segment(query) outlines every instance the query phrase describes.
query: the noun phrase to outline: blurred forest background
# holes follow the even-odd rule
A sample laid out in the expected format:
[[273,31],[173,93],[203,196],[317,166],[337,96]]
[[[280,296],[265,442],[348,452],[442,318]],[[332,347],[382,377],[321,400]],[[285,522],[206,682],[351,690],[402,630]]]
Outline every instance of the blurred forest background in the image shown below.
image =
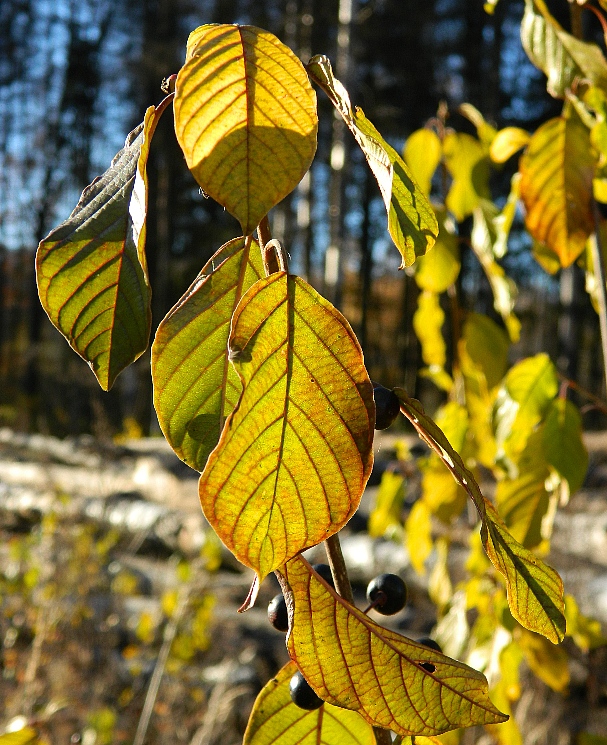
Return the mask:
[[[401,149],[408,135],[436,114],[441,101],[448,107],[448,126],[472,132],[472,125],[457,112],[461,102],[472,103],[496,126],[516,125],[532,131],[547,117],[557,115],[561,104],[547,96],[543,75],[530,64],[518,38],[524,0],[502,0],[490,16],[479,0],[80,0],[1,0],[0,21],[0,424],[20,430],[65,436],[89,432],[105,438],[126,428],[146,434],[158,432],[152,407],[148,355],[123,373],[111,393],[103,393],[92,376],[47,320],[38,302],[34,276],[34,252],[39,241],[72,210],[82,189],[107,167],[129,131],[140,122],[146,107],[161,100],[161,81],[181,67],[188,32],[204,22],[254,23],[275,33],[305,61],[313,54],[326,53],[356,102],[393,146]],[[418,292],[413,278],[398,270],[398,253],[391,248],[380,194],[351,136],[335,118],[328,101],[320,94],[319,152],[309,177],[271,215],[274,235],[285,242],[294,271],[305,276],[344,311],[361,340],[372,378],[388,385],[405,384],[411,393],[438,404],[438,390],[416,375],[421,362],[411,322]],[[148,168],[151,192],[147,250],[153,293],[154,327],[191,283],[208,257],[224,242],[238,234],[237,222],[199,191],[176,144],[170,115],[164,117],[155,136]],[[601,394],[598,321],[583,289],[583,272],[575,266],[551,278],[534,262],[519,214],[503,264],[520,288],[516,311],[524,324],[520,343],[514,347],[515,358],[545,349],[564,373],[595,393]],[[464,242],[460,289],[462,307],[493,315],[491,290],[481,269]],[[505,201],[516,158],[494,177],[493,194],[499,206]],[[550,8],[560,22],[569,28],[569,4],[563,0]],[[597,20],[585,13],[585,38],[601,38]]]

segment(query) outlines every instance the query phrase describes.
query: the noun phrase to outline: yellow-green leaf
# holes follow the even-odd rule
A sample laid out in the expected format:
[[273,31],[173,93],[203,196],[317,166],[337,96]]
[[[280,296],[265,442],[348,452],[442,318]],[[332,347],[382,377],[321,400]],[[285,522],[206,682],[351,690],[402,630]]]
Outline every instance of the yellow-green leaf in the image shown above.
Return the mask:
[[592,180],[594,172],[595,160],[591,150],[588,131],[577,119],[558,117],[547,121],[534,133],[520,162],[521,181],[520,192],[526,211],[525,223],[532,237],[557,254],[563,267],[569,266],[582,252],[588,237],[594,228],[591,208]]
[[244,388],[237,407],[228,418],[219,441],[200,478],[199,491],[203,512],[222,540],[242,563],[254,569],[260,580],[298,552],[321,541],[338,531],[356,511],[372,466],[372,446],[375,416],[372,386],[363,363],[362,352],[350,326],[343,316],[302,279],[279,271],[255,283],[242,298],[233,317],[228,350]]
[[440,305],[439,295],[424,290],[418,297],[418,306],[413,317],[413,327],[421,345],[423,362],[428,366],[443,369],[446,359],[446,347],[442,332],[442,327],[445,320],[445,315]]
[[563,478],[568,481],[570,493],[576,492],[582,485],[588,466],[588,454],[582,439],[582,423],[580,415],[575,405],[566,399],[556,398],[551,402],[546,417],[543,438],[543,449],[547,460]]
[[517,640],[523,652],[525,660],[535,675],[545,682],[549,687],[558,692],[565,693],[568,687],[570,678],[567,652],[561,647],[555,647],[547,642],[543,637],[522,629]]
[[607,644],[607,639],[602,635],[601,623],[597,620],[584,616],[580,611],[575,598],[571,595],[565,595],[565,614],[567,621],[567,635],[571,637],[576,645],[584,652],[603,646]]
[[497,134],[497,130],[487,122],[479,110],[470,103],[462,103],[459,107],[459,112],[471,122],[476,128],[478,137],[484,147],[488,150]]
[[382,475],[381,481],[376,494],[374,504],[369,516],[368,532],[371,537],[382,537],[388,530],[401,525],[401,512],[405,494],[405,480],[402,475],[391,470],[386,470]]
[[419,258],[415,264],[415,280],[420,289],[436,293],[441,293],[447,290],[450,285],[454,283],[459,275],[461,265],[460,258],[459,241],[453,221],[444,208],[440,208],[435,210],[439,228],[438,238],[432,250]]
[[504,257],[507,252],[507,242],[511,230],[520,196],[520,173],[518,172],[512,176],[510,193],[504,206],[499,214],[493,218],[493,222],[496,233],[496,238],[493,247],[494,256],[499,259]]
[[175,94],[175,130],[189,168],[204,191],[225,207],[241,224],[244,236],[249,235],[270,209],[294,189],[310,166],[316,150],[317,119],[315,95],[302,64],[294,54],[272,34],[252,26],[212,24],[195,29],[188,45],[188,59],[177,75]]
[[607,88],[607,63],[600,49],[597,45],[581,41],[564,31],[549,12],[543,0],[525,0],[525,11],[521,24],[521,38],[523,46],[533,64],[548,76],[547,89],[553,97],[564,98],[576,78],[587,81],[599,87]]
[[488,684],[482,674],[465,665],[372,622],[366,615],[346,602],[325,583],[302,557],[296,557],[286,564],[279,575],[289,610],[290,626],[287,644],[290,655],[318,695],[330,703],[357,711],[371,724],[389,729],[401,735],[432,735],[472,724],[504,721],[504,716],[494,708],[487,694]]
[[240,381],[228,359],[227,348],[231,317],[243,293],[264,274],[258,243],[240,237],[222,246],[208,262],[190,288],[160,324],[152,348],[152,374],[154,386],[154,403],[161,428],[167,440],[178,456],[194,469],[202,471],[209,455],[218,442],[225,418],[233,409],[241,393]]
[[471,362],[482,374],[489,390],[495,387],[501,380],[507,369],[510,343],[507,334],[494,321],[487,316],[475,313],[469,313],[463,326],[462,336],[463,345]]
[[13,732],[0,735],[0,745],[35,745],[39,742],[36,731],[30,727],[24,727],[23,729]]
[[432,535],[431,512],[425,501],[421,499],[415,502],[405,522],[405,542],[413,568],[421,576],[425,575],[425,563],[432,551],[433,546]]
[[492,161],[499,164],[504,163],[518,151],[528,144],[530,137],[529,133],[525,130],[517,127],[507,127],[497,132],[490,146],[490,156]]
[[252,710],[244,737],[243,745],[375,745],[375,737],[372,728],[360,714],[325,703],[318,710],[308,711],[300,708],[291,701],[289,689],[290,678],[299,670],[294,662],[288,662],[264,687],[257,697]]
[[425,128],[414,131],[407,139],[404,147],[403,156],[405,161],[424,194],[430,195],[432,178],[440,162],[442,154],[442,147],[440,139],[434,130]]
[[403,258],[401,268],[412,265],[418,256],[422,256],[433,246],[438,234],[438,226],[434,212],[424,193],[415,180],[408,167],[399,155],[382,137],[360,108],[352,109],[348,93],[340,81],[334,78],[330,62],[324,55],[317,55],[311,59],[307,67],[309,73],[318,85],[325,91],[359,144],[378,183],[388,214],[388,231]]
[[151,323],[150,294],[145,253],[145,226],[147,206],[147,185],[146,166],[151,138],[160,116],[173,96],[169,96],[157,108],[151,107],[146,111],[144,122],[128,135],[124,149],[117,154],[108,170],[85,189],[76,208],[65,222],[51,232],[39,245],[36,260],[37,283],[41,302],[52,323],[64,336],[74,350],[88,363],[103,390],[109,390],[120,372],[143,353],[148,343]]
[[401,411],[411,422],[421,438],[439,455],[454,478],[466,491],[476,507],[482,522],[481,534],[486,553],[495,567],[505,578],[510,611],[522,626],[543,635],[556,644],[564,638],[565,625],[562,581],[557,573],[517,542],[509,533],[492,504],[484,498],[472,473],[467,469],[458,453],[453,449],[442,432],[432,420],[426,416],[420,403],[409,398],[404,389],[394,388],[401,402]]
[[443,144],[443,150],[446,166],[452,176],[453,180],[446,199],[446,205],[459,223],[471,214],[478,204],[480,199],[489,199],[490,195],[488,182],[489,174],[489,164],[486,150],[482,143],[471,135],[464,133],[449,132],[445,137]]

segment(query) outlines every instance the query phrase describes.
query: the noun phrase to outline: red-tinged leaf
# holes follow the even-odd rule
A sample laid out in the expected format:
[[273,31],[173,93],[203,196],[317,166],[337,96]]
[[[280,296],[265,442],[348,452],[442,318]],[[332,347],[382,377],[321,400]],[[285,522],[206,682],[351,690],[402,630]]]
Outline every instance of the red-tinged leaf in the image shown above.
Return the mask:
[[124,147],[113,160],[109,169],[85,189],[77,206],[67,221],[51,232],[39,245],[36,262],[38,288],[41,302],[52,323],[64,336],[72,347],[90,366],[103,389],[109,390],[120,372],[143,353],[148,344],[151,322],[150,295],[145,254],[145,227],[147,204],[147,186],[146,165],[151,138],[161,114],[172,99],[170,94],[157,108],[151,107],[146,111],[144,122],[129,134]]
[[218,445],[210,456],[199,483],[200,499],[205,515],[227,547],[246,565],[254,569],[260,580],[298,552],[321,541],[338,531],[357,509],[371,469],[375,411],[372,386],[363,363],[362,352],[352,330],[341,314],[302,279],[279,271],[255,283],[242,298],[234,314],[229,342],[229,353],[243,384],[243,393],[234,412],[228,417]]
[[289,682],[298,669],[294,662],[289,662],[267,683],[258,696],[253,707],[244,737],[243,745],[375,745],[375,737],[371,726],[356,712],[336,707],[326,703],[317,710],[309,711],[300,708],[291,701],[289,690]]
[[488,685],[484,676],[466,665],[374,623],[363,613],[336,594],[302,557],[295,557],[277,572],[289,610],[290,624],[287,644],[290,655],[317,694],[325,701],[360,713],[370,724],[392,730],[401,735],[433,735],[464,726],[505,721],[505,717],[492,704],[488,696]]
[[505,578],[510,611],[523,627],[541,634],[554,643],[562,641],[565,631],[563,584],[557,572],[545,564],[511,536],[493,505],[483,496],[473,475],[466,467],[458,453],[454,450],[440,429],[424,412],[420,403],[414,399],[409,398],[404,389],[396,388],[395,392],[401,401],[401,411],[413,425],[419,435],[443,461],[455,479],[466,491],[476,507],[482,522],[481,534],[486,553],[495,567]]
[[193,468],[202,472],[210,453],[217,444],[226,417],[234,409],[242,390],[240,380],[228,359],[227,345],[232,315],[244,292],[263,275],[263,265],[258,244],[238,237],[221,247],[207,263],[196,280],[159,326],[152,348],[152,373],[154,385],[154,403],[162,431],[175,453]]

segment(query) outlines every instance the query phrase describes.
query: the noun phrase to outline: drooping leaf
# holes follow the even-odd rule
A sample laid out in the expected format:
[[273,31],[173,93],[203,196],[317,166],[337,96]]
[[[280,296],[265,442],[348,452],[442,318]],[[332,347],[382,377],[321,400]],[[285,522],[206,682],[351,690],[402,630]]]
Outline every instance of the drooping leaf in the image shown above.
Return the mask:
[[361,349],[349,325],[339,312],[302,279],[279,271],[255,283],[242,298],[234,314],[229,340],[229,353],[244,388],[237,407],[228,418],[219,441],[200,478],[199,491],[203,512],[222,540],[242,563],[254,569],[260,580],[298,552],[321,541],[338,531],[356,511],[372,466],[372,446],[375,415],[372,387],[363,363]]
[[459,241],[453,221],[444,208],[436,209],[436,215],[439,227],[438,237],[433,249],[423,256],[419,257],[415,264],[415,280],[420,289],[436,293],[441,293],[447,290],[449,286],[456,281],[460,271],[460,258]]
[[464,102],[459,107],[459,112],[473,124],[476,128],[478,137],[483,146],[488,150],[497,134],[496,128],[488,123],[480,111],[471,104]]
[[406,163],[420,187],[426,196],[430,194],[432,178],[440,162],[442,154],[442,147],[440,139],[434,130],[425,128],[414,131],[407,139],[404,147],[403,156]]
[[534,133],[520,162],[521,181],[520,192],[526,211],[525,223],[533,238],[544,244],[559,257],[562,267],[569,266],[582,252],[586,242],[594,227],[591,209],[592,182],[595,160],[590,147],[588,131],[577,119],[558,117],[546,122]]
[[580,415],[575,405],[568,400],[558,397],[551,402],[546,415],[543,437],[543,449],[547,460],[563,478],[568,481],[570,493],[576,492],[582,485],[588,466],[588,454],[582,439],[582,424]]
[[317,128],[316,98],[302,64],[293,53],[272,34],[252,26],[210,24],[195,29],[188,44],[188,59],[177,75],[175,94],[175,130],[189,168],[204,191],[226,208],[241,224],[244,236],[249,235],[270,209],[294,189],[310,166],[315,153]]
[[292,702],[289,691],[290,678],[299,670],[294,662],[289,662],[267,683],[257,697],[252,710],[244,737],[243,745],[375,745],[375,737],[372,728],[360,714],[325,703],[318,709],[311,711],[301,709]]
[[217,444],[225,419],[237,403],[242,387],[235,371],[228,359],[227,344],[232,314],[245,291],[263,275],[263,265],[258,244],[238,237],[222,246],[207,263],[190,288],[160,324],[152,348],[152,374],[154,386],[154,403],[161,428],[167,440],[178,456],[194,469],[202,471],[210,453]]
[[499,164],[504,163],[518,151],[527,145],[530,138],[529,134],[526,130],[516,127],[506,127],[498,132],[492,142],[490,148],[490,156],[492,161]]
[[571,595],[567,594],[565,597],[565,614],[567,621],[567,635],[571,637],[578,648],[585,652],[603,646],[607,643],[607,639],[602,635],[601,623],[597,620],[585,616],[580,612],[576,599]]
[[307,67],[309,74],[318,85],[323,88],[359,144],[378,183],[388,214],[388,231],[403,258],[401,268],[412,265],[418,256],[422,256],[433,246],[438,234],[438,227],[435,215],[424,193],[413,177],[408,167],[399,155],[382,137],[360,108],[352,109],[348,93],[340,81],[334,78],[330,62],[324,55],[317,55],[310,60]]
[[401,402],[401,410],[413,425],[420,436],[441,458],[453,476],[473,500],[482,522],[481,534],[486,553],[494,566],[505,578],[510,611],[522,626],[541,634],[555,643],[562,641],[565,629],[565,621],[563,613],[563,586],[559,575],[516,541],[508,532],[493,505],[484,498],[472,473],[467,469],[458,453],[452,448],[447,439],[433,421],[426,416],[420,403],[409,398],[404,389],[394,388]]
[[548,76],[547,89],[553,97],[564,98],[567,90],[571,88],[575,78],[588,81],[594,85],[603,88],[607,87],[607,63],[598,45],[581,41],[564,31],[548,10],[543,0],[525,0],[525,10],[521,24],[521,38],[523,46],[533,64]]
[[277,573],[289,608],[290,626],[287,642],[289,653],[317,694],[326,701],[358,712],[371,724],[389,729],[401,735],[433,735],[458,727],[480,723],[504,721],[504,717],[493,706],[487,695],[487,682],[482,674],[463,664],[374,623],[363,613],[346,602],[325,583],[302,557],[295,557]]
[[401,512],[405,494],[405,479],[401,474],[387,469],[382,475],[381,481],[375,497],[374,504],[369,516],[368,533],[373,538],[384,536],[389,529],[401,526]]
[[147,194],[146,166],[151,138],[161,114],[172,99],[171,94],[156,108],[148,107],[143,123],[128,135],[124,149],[117,154],[108,170],[85,189],[69,219],[52,231],[39,245],[36,260],[36,271],[40,300],[52,323],[64,336],[72,347],[90,366],[102,388],[109,391],[120,372],[143,353],[148,343],[151,323],[150,294],[145,253]]
[[525,660],[535,675],[545,682],[549,687],[558,692],[563,693],[567,691],[570,679],[568,653],[561,647],[555,647],[547,642],[542,636],[522,630],[517,640],[522,650]]
[[511,183],[511,188],[506,202],[500,213],[492,219],[496,233],[496,239],[493,246],[493,250],[494,256],[498,259],[503,258],[507,252],[507,242],[515,216],[520,196],[520,173],[518,172],[512,176]]
[[490,195],[488,182],[489,176],[489,167],[487,151],[483,144],[471,135],[464,133],[449,132],[445,137],[443,144],[443,150],[446,166],[452,177],[453,181],[446,199],[446,205],[459,223],[471,214],[481,199],[489,199]]

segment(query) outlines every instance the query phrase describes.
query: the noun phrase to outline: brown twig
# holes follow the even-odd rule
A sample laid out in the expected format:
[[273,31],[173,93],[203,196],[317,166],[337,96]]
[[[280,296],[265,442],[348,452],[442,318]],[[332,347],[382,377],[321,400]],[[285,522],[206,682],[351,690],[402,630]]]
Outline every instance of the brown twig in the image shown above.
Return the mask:
[[584,397],[592,401],[596,409],[607,415],[607,403],[595,395],[572,380],[568,378],[561,373],[557,374],[565,384],[570,388],[574,390]]
[[603,365],[606,388],[607,391],[607,302],[606,275],[601,240],[600,230],[601,220],[596,201],[593,197],[591,200],[593,213],[595,232],[594,240],[591,240],[591,247],[594,273],[596,278],[598,310],[603,358]]

